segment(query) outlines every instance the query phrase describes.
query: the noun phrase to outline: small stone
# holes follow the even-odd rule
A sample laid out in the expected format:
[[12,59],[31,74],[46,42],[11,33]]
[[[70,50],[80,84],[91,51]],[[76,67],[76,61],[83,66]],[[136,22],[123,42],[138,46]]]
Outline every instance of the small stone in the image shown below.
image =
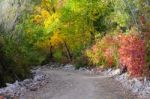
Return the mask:
[[120,69],[117,69],[112,72],[112,76],[119,75],[121,73]]
[[68,64],[64,66],[64,70],[72,70],[70,71],[75,70],[75,67],[73,65],[69,64]]
[[86,71],[88,69],[84,68],[79,68],[79,71]]
[[138,88],[142,88],[143,85],[141,81],[140,81],[135,78],[134,80],[135,82],[135,86]]
[[147,87],[143,90],[146,91],[149,95],[150,93],[150,87]]
[[30,91],[36,91],[38,88],[35,86],[31,86],[30,89]]
[[112,71],[112,69],[108,69],[107,72],[108,73]]

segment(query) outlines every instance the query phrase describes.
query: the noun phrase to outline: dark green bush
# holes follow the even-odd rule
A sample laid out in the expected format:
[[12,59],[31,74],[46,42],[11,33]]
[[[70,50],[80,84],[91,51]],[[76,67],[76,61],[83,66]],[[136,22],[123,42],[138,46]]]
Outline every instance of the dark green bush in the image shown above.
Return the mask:
[[5,83],[12,83],[16,80],[21,80],[25,79],[25,78],[30,76],[30,68],[27,66],[19,64],[17,64],[21,62],[18,62],[18,63],[11,57],[7,56],[6,52],[5,51],[5,45],[4,40],[0,40],[0,87],[5,86]]
[[83,55],[79,56],[74,59],[75,68],[78,69],[82,67],[88,67],[89,66],[89,62],[87,57]]

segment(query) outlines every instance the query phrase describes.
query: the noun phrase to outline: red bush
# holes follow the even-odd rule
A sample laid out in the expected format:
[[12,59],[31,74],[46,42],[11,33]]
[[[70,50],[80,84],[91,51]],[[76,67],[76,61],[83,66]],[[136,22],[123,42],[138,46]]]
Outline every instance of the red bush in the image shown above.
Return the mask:
[[125,35],[121,35],[120,38],[119,56],[119,61],[121,65],[126,66],[127,66],[128,71],[131,76],[141,76],[143,72],[145,64],[145,51],[144,40],[141,40],[139,36],[131,34],[127,35],[123,34]]

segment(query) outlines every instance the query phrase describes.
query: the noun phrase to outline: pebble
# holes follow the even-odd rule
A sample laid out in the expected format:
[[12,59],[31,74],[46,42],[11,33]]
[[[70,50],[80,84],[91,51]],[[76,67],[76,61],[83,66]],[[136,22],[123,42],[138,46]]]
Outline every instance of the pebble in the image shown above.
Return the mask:
[[74,66],[71,64],[67,64],[64,66],[64,70],[66,70],[70,71],[75,70],[75,66]]

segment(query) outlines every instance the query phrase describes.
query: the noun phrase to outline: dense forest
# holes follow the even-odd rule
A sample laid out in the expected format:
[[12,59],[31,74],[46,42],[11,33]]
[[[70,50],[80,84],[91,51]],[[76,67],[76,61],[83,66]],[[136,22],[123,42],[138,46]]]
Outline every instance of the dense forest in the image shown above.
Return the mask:
[[30,76],[30,69],[35,66],[39,65],[43,65],[52,62],[56,62],[65,64],[70,63],[75,64],[77,69],[84,66],[92,68],[94,67],[107,68],[126,68],[128,72],[131,76],[137,77],[145,75],[149,77],[150,59],[150,36],[149,32],[150,20],[150,0],[0,0],[0,9],[2,10],[0,13],[0,86],[5,86],[5,82],[13,82],[16,80],[22,80],[25,78]]

